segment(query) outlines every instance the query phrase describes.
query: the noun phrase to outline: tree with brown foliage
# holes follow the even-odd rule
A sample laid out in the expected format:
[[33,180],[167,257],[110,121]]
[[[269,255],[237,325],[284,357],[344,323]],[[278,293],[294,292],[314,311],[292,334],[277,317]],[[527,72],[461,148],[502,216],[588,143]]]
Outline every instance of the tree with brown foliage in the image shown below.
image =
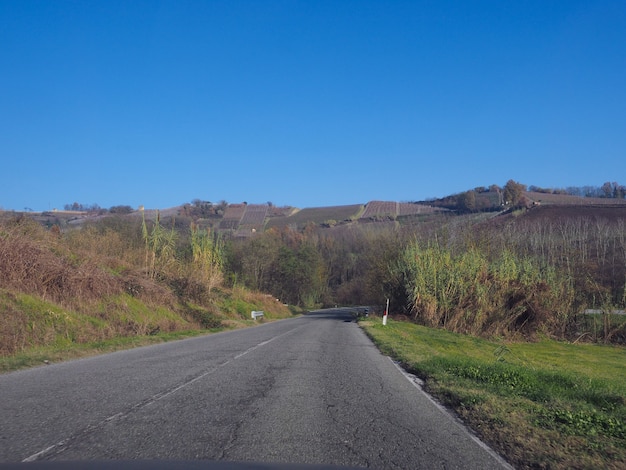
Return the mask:
[[506,184],[504,187],[503,193],[505,204],[513,206],[519,206],[525,204],[525,199],[526,185],[524,185],[511,179]]

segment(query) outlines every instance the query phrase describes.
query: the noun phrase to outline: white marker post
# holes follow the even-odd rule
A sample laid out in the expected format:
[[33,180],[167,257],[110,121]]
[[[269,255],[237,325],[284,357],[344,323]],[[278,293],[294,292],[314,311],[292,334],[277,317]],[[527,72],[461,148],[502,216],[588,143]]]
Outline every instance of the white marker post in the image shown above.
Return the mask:
[[389,299],[387,299],[387,302],[385,311],[383,316],[383,320],[382,322],[383,326],[385,326],[387,322],[387,319],[389,307]]

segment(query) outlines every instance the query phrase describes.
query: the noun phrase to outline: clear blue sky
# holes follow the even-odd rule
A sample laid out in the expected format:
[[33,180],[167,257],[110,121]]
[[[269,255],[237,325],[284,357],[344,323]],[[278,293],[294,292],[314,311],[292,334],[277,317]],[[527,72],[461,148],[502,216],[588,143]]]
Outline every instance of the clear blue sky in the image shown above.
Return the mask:
[[528,185],[556,187],[626,183],[626,1],[563,0],[425,1],[235,1],[0,0],[0,208],[46,210],[72,203],[167,208],[196,199],[312,207],[382,200],[408,201],[443,196],[484,185],[504,185],[509,178]]

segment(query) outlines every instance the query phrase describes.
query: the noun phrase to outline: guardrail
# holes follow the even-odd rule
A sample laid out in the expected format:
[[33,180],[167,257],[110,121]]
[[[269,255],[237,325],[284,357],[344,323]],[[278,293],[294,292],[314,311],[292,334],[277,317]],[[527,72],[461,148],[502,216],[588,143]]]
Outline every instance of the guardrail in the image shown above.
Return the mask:
[[252,311],[251,313],[252,319],[256,320],[258,317],[262,317],[264,316],[264,312],[262,311]]

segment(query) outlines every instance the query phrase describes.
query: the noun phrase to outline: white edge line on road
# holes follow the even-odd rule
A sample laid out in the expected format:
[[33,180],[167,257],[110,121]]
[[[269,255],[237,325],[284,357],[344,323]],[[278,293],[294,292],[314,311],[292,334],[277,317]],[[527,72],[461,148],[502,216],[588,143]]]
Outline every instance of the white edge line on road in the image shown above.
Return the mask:
[[256,349],[269,343],[278,338],[278,336],[262,342],[235,356],[234,356],[233,360],[239,359],[241,357],[251,352]]
[[515,470],[514,467],[504,460],[501,456],[485,443],[481,440],[455,416],[451,414],[449,410],[424,391],[422,387],[423,381],[416,376],[406,371],[395,361],[391,357],[387,357],[391,362],[412,385],[441,411],[446,415],[459,427],[474,441],[482,448],[486,451],[507,469],[511,470]]
[[62,441],[58,443],[53,445],[22,460],[22,462],[31,462],[35,461],[40,457],[47,454],[48,453],[54,449],[65,443],[65,441]]

